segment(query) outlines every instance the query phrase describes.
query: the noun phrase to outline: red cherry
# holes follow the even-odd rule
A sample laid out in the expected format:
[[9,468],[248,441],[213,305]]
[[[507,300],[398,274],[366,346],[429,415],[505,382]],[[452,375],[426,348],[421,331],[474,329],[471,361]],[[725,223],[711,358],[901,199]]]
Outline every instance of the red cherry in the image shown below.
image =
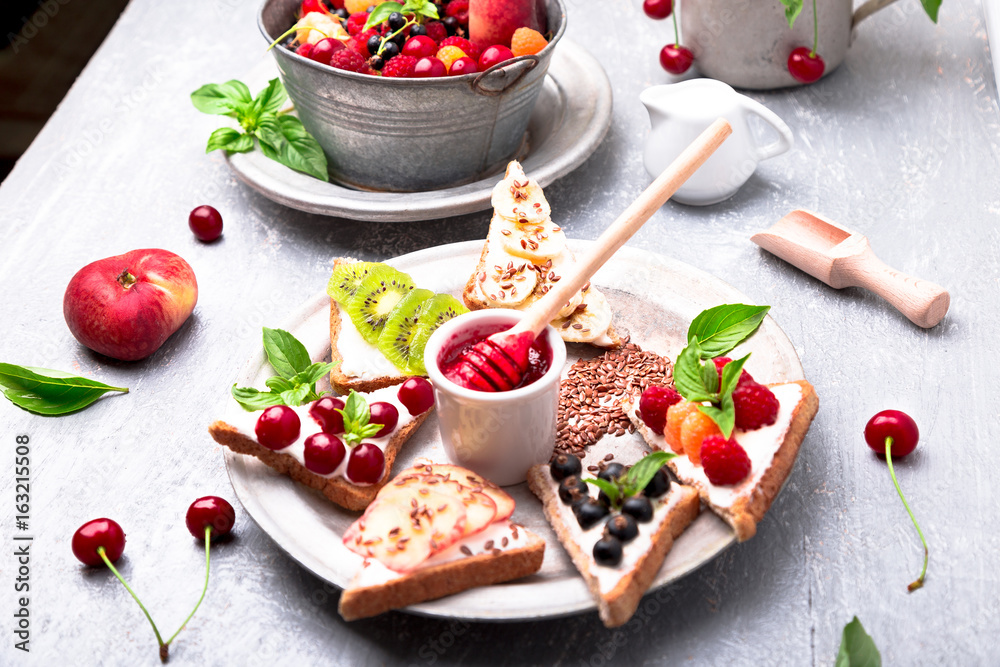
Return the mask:
[[195,500],[189,507],[185,519],[188,530],[196,538],[202,541],[205,537],[205,528],[211,528],[211,538],[219,537],[228,534],[232,529],[235,523],[235,512],[233,506],[223,498],[214,496],[207,496]]
[[329,13],[321,0],[303,0],[300,11],[300,15],[304,16],[309,13],[316,12]]
[[343,415],[336,410],[345,408],[345,404],[343,400],[327,396],[313,403],[309,411],[310,416],[317,422],[323,432],[334,435],[339,434],[344,432],[344,428]]
[[401,385],[397,393],[397,398],[407,409],[412,417],[423,413],[434,405],[434,396],[432,384],[423,377],[411,377]]
[[313,44],[308,43],[304,43],[299,46],[295,51],[296,54],[302,56],[306,58],[310,58],[314,48]]
[[382,437],[388,435],[395,427],[398,421],[399,414],[397,408],[390,403],[384,402],[374,402],[369,407],[371,415],[369,423],[374,424],[380,424],[384,427],[376,433],[374,437]]
[[661,20],[669,17],[672,12],[673,0],[644,0],[643,5],[643,10],[648,17],[657,20]]
[[792,51],[788,59],[787,64],[788,69],[793,78],[803,83],[811,83],[820,79],[825,71],[825,64],[823,60],[819,55],[812,53],[810,49],[806,47],[798,47]]
[[414,67],[413,78],[433,78],[446,76],[448,72],[443,62],[435,57],[424,57],[417,61]]
[[219,212],[213,207],[206,205],[196,207],[189,213],[189,226],[191,230],[198,239],[205,242],[213,241],[221,236],[223,227],[223,221]]
[[101,518],[87,522],[77,529],[72,538],[71,547],[76,558],[86,565],[92,566],[104,563],[97,551],[98,547],[104,547],[107,558],[112,562],[116,562],[122,555],[125,545],[125,533],[117,522],[106,518]]
[[478,64],[479,71],[484,71],[493,66],[513,58],[513,54],[510,49],[502,45],[494,45],[485,49],[480,56]]
[[886,451],[886,438],[892,438],[890,452],[892,457],[901,457],[910,454],[916,447],[919,437],[919,430],[914,420],[906,413],[896,410],[884,410],[873,416],[867,423],[864,433],[865,439],[869,447],[878,453],[884,455]]
[[371,443],[364,442],[353,448],[348,462],[347,471],[348,478],[355,483],[374,484],[382,478],[384,470],[384,455],[381,449]]
[[454,61],[453,62],[449,71],[449,75],[455,75],[471,74],[479,72],[478,66],[475,60],[468,56],[464,56]]
[[331,59],[335,52],[345,48],[344,44],[339,40],[331,38],[325,38],[315,43],[309,57],[313,60],[326,65],[330,65]]
[[310,436],[305,440],[304,463],[306,468],[320,475],[327,475],[335,471],[343,460],[346,453],[345,447],[340,439],[326,433],[318,433]]
[[418,35],[408,39],[404,45],[402,50],[402,54],[412,56],[419,59],[436,55],[438,48],[437,43],[431,38],[426,35]]
[[664,430],[668,408],[682,400],[679,394],[673,387],[659,386],[650,386],[642,393],[639,403],[639,411],[644,424],[656,433],[662,435]]
[[260,444],[269,449],[274,450],[284,449],[290,445],[299,437],[300,429],[300,419],[294,410],[287,406],[280,405],[270,407],[264,410],[257,422],[255,428],[255,433]]
[[668,45],[664,46],[660,53],[660,65],[667,71],[676,75],[682,74],[688,70],[693,62],[694,56],[691,50],[678,44]]

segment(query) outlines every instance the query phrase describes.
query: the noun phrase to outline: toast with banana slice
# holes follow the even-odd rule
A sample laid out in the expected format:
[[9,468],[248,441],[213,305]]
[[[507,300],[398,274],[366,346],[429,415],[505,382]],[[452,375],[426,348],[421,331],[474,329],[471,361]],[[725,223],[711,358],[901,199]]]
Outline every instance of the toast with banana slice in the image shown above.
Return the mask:
[[[525,309],[545,294],[563,275],[572,270],[576,260],[567,246],[565,232],[551,220],[551,209],[540,186],[526,175],[517,160],[508,164],[505,176],[495,187],[492,194],[494,212],[487,237],[475,272],[470,278],[463,292],[463,301],[469,309],[502,308]],[[566,342],[586,343],[605,348],[618,348],[628,342],[628,333],[615,327],[611,308],[605,296],[589,282],[568,302],[551,323]]]

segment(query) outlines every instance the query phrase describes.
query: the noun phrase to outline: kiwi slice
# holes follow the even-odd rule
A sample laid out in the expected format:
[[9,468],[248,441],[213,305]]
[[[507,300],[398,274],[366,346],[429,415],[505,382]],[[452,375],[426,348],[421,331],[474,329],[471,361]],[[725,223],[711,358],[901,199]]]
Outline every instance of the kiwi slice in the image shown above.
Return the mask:
[[436,294],[424,304],[417,322],[416,331],[411,344],[408,371],[415,374],[427,374],[423,359],[424,347],[431,335],[440,325],[458,315],[469,311],[461,301],[448,294]]
[[414,286],[411,277],[384,264],[373,264],[368,270],[356,292],[346,305],[347,312],[359,332],[367,342],[376,345],[387,321],[394,308],[413,290]]
[[418,330],[417,323],[425,303],[434,296],[434,292],[426,289],[416,288],[400,301],[390,314],[377,344],[378,350],[399,369],[404,372],[408,370],[413,340]]
[[365,278],[376,263],[366,262],[341,263],[335,268],[328,283],[327,294],[342,306],[346,306],[357,292]]

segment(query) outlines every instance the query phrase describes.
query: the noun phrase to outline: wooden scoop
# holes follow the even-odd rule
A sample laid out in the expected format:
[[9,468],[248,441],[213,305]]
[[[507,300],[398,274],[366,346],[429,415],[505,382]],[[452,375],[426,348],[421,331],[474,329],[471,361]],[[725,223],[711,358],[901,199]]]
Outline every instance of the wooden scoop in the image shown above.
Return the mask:
[[902,274],[887,266],[875,256],[866,237],[842,227],[816,214],[803,210],[795,210],[785,216],[767,231],[752,235],[751,240],[763,248],[834,288],[855,286],[867,288],[885,299],[919,327],[932,328],[943,319],[950,305],[950,294],[939,285]]
[[524,318],[510,330],[499,332],[478,343],[461,357],[451,377],[465,387],[485,391],[507,391],[518,385],[528,366],[528,351],[534,340],[570,299],[596,272],[676,191],[708,158],[732,132],[730,124],[723,118],[719,118],[686,148],[606,230],[575,266],[575,272],[562,277],[558,283],[528,309]]

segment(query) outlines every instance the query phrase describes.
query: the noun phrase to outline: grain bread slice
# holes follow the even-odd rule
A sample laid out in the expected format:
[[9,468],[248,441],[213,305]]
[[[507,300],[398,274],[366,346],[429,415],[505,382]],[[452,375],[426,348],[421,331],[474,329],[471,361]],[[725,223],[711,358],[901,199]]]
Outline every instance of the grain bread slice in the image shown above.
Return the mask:
[[[330,383],[338,393],[347,394],[352,389],[358,392],[370,392],[405,381],[409,376],[396,368],[389,360],[382,357],[385,365],[380,365],[380,372],[366,377],[345,373],[343,369],[345,360],[338,344],[343,332],[346,336],[345,328],[354,329],[354,325],[347,314],[335,300],[331,298],[330,320],[331,360],[336,364],[329,375]],[[357,262],[357,259],[342,257],[334,260],[333,270],[342,265]],[[358,340],[356,332],[352,338]]]
[[297,482],[319,491],[332,502],[349,510],[358,511],[364,510],[390,478],[393,464],[400,449],[432,412],[433,407],[393,432],[384,449],[384,475],[378,483],[370,485],[360,485],[354,484],[341,477],[326,477],[312,472],[290,454],[271,450],[258,443],[247,431],[221,420],[210,425],[209,432],[216,442],[239,454],[254,456],[276,471],[290,477]]
[[[454,594],[471,588],[511,581],[537,572],[541,567],[544,555],[545,543],[543,539],[524,528],[518,526],[513,529],[524,534],[527,544],[495,553],[491,551],[470,555],[448,562],[432,565],[404,575],[398,575],[387,570],[376,561],[366,560],[363,568],[342,593],[338,608],[342,617],[349,621],[374,616],[387,611]],[[371,576],[366,570],[380,568],[385,576],[379,575]]]
[[[745,480],[735,485],[722,487],[714,485],[707,479],[701,466],[695,465],[685,456],[678,456],[667,463],[679,480],[696,488],[703,502],[733,528],[740,543],[756,535],[757,524],[761,521],[792,471],[802,441],[818,409],[818,398],[814,388],[808,381],[767,384],[778,397],[781,405],[776,424],[755,431],[745,432],[737,430],[734,434],[752,460],[751,472]],[[637,414],[638,397],[634,397],[632,402],[623,404],[623,410],[653,450],[671,451],[664,437],[651,431]]]
[[[623,625],[632,617],[642,597],[652,583],[673,543],[698,515],[700,507],[697,490],[674,482],[662,500],[662,508],[656,511],[652,525],[640,524],[640,537],[644,536],[643,530],[648,528],[648,546],[630,561],[624,560],[617,569],[596,564],[592,555],[592,546],[582,544],[581,531],[569,507],[562,502],[558,495],[558,484],[551,476],[548,465],[536,465],[529,470],[527,477],[529,488],[542,501],[544,513],[574,564],[581,574],[598,606],[599,615],[605,626],[611,628]],[[637,539],[624,546],[627,555],[629,548],[646,547]],[[584,534],[602,530],[599,524]]]

